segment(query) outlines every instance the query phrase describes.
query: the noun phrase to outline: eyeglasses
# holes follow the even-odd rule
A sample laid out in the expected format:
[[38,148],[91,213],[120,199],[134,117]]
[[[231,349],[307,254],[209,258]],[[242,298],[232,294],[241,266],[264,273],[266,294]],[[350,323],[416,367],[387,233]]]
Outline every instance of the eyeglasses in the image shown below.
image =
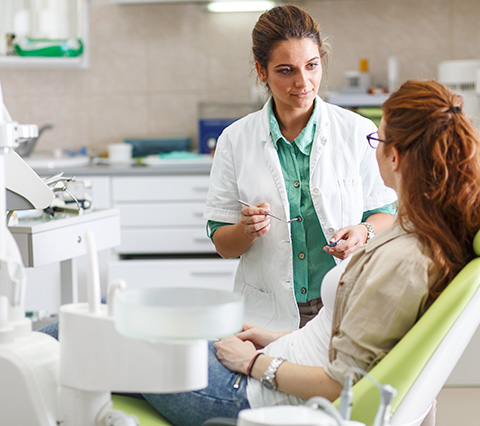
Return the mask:
[[376,131],[366,136],[366,137],[369,144],[373,149],[376,149],[378,146],[379,142],[388,143],[387,141],[374,136],[375,135],[379,136],[378,135],[378,131]]

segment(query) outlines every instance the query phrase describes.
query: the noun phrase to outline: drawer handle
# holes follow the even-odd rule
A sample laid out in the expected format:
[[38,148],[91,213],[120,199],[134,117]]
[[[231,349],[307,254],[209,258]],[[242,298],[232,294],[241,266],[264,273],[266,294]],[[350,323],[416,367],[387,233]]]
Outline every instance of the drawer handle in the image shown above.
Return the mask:
[[81,243],[82,239],[83,238],[79,235],[78,237],[77,235],[77,243]]
[[192,271],[190,274],[193,276],[203,276],[201,277],[210,276],[232,276],[233,274],[233,272],[220,272],[222,271],[214,272],[210,272]]
[[203,218],[203,212],[195,212],[194,211],[193,216],[201,218]]
[[202,192],[208,192],[208,186],[205,187],[195,186],[191,188],[195,191]]

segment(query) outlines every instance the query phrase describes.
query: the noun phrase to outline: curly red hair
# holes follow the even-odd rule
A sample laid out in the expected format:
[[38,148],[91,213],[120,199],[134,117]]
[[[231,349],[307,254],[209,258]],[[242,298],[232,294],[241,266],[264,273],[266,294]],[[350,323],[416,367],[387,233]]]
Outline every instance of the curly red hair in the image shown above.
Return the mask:
[[395,146],[402,156],[401,175],[402,180],[400,197],[402,204],[399,214],[399,221],[406,230],[417,234],[439,271],[438,279],[430,290],[430,303],[437,297],[465,264],[475,256],[472,245],[474,237],[480,228],[480,135],[463,110],[463,99],[450,91],[443,85],[435,81],[416,81],[410,80],[403,84],[382,106],[384,114],[386,147]]

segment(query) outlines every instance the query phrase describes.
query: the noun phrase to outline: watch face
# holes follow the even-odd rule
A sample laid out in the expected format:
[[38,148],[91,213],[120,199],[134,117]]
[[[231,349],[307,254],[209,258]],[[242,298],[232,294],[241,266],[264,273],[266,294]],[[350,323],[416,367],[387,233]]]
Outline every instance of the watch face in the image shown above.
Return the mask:
[[262,376],[261,382],[264,387],[270,390],[274,390],[275,388],[274,382],[273,381],[273,377],[269,376],[263,377]]

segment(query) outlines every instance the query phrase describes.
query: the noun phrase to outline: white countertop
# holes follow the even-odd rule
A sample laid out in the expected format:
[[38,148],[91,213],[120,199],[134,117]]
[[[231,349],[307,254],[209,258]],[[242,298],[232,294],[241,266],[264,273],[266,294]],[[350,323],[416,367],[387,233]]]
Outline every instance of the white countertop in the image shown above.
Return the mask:
[[209,175],[213,157],[206,155],[198,159],[177,159],[179,160],[170,159],[160,160],[154,164],[144,165],[140,165],[135,162],[129,165],[127,164],[110,165],[106,163],[95,164],[79,167],[53,168],[37,168],[33,169],[41,176],[51,176],[59,172],[64,172],[64,176],[117,175]]

